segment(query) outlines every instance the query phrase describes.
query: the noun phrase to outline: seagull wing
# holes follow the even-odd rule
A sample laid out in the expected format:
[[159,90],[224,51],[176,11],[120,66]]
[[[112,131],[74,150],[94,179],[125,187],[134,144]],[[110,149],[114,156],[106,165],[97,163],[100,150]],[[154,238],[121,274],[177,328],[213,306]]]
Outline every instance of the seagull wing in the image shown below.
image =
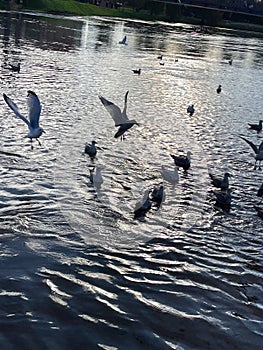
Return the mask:
[[127,114],[126,115],[127,109],[127,100],[129,91],[127,91],[125,95],[124,102],[124,108],[122,113],[122,117],[124,122],[128,122],[129,120]]
[[28,91],[27,102],[29,113],[30,126],[33,128],[35,128],[39,127],[39,119],[41,111],[41,105],[38,96],[32,91]]
[[[255,153],[256,154],[260,153],[259,152],[259,150],[257,146],[253,143],[245,138],[240,136],[243,140],[249,144]],[[263,141],[261,144],[262,146]]]
[[17,118],[21,119],[22,120],[29,126],[29,121],[20,113],[18,108],[16,104],[5,94],[3,94],[3,97],[8,106],[10,107],[15,114]]
[[109,113],[113,119],[115,123],[115,126],[118,126],[126,122],[127,122],[126,118],[123,118],[123,115],[119,107],[113,103],[101,96],[99,96],[99,98],[106,109]]

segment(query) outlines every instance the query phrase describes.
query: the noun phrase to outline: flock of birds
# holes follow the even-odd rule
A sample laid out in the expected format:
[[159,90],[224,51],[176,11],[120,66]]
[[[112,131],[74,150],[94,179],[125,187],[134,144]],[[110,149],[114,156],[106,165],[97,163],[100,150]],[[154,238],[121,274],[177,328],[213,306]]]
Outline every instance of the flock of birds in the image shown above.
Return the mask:
[[[33,139],[36,139],[40,145],[39,137],[46,131],[39,125],[39,121],[41,112],[41,103],[36,93],[30,90],[27,93],[28,118],[20,113],[18,107],[12,99],[5,94],[2,95],[6,103],[14,113],[15,117],[23,121],[28,126],[28,132],[27,136],[30,140],[31,144],[31,148],[33,151]],[[114,136],[116,138],[121,138],[123,141],[125,133],[135,125],[139,125],[137,121],[133,119],[129,119],[127,115],[127,103],[129,90],[124,95],[124,106],[122,111],[117,105],[102,96],[98,96],[100,101],[112,118],[115,124],[118,129]],[[134,219],[144,220],[146,215],[153,206],[158,210],[161,206],[165,199],[165,195],[164,184],[153,187],[153,190],[146,190],[141,200],[135,204]],[[215,196],[215,205],[225,210],[229,210],[231,205],[231,191],[229,184],[230,173],[226,172],[222,178],[218,178],[209,172],[212,185],[221,191],[214,192]],[[178,171],[181,167],[185,173],[191,168],[191,153],[189,150],[186,155],[170,155],[174,162],[174,170],[168,169],[163,165],[160,170],[163,180],[175,185],[179,180],[179,175]],[[103,182],[101,171],[106,167],[103,165],[95,165],[90,170],[89,179],[96,189],[99,190]],[[252,142],[242,136],[240,136],[253,150],[255,154],[255,162],[254,169],[261,169],[261,162],[263,159],[263,140],[258,147]],[[95,139],[89,144],[85,145],[84,153],[88,155],[93,162],[96,157],[98,148]],[[257,124],[248,123],[250,129],[254,130],[258,133],[262,131],[262,120]],[[16,72],[20,73],[20,63],[17,65],[10,65],[4,67]],[[187,112],[191,117],[196,112],[193,103],[187,107]],[[263,210],[258,206],[254,206],[259,217],[263,218]],[[263,182],[256,195],[261,198],[260,205],[263,195]],[[127,37],[126,36],[118,43],[122,45],[127,45]],[[13,153],[0,151],[0,153],[11,156],[20,156]],[[217,94],[220,94],[223,86],[219,85],[216,90]],[[132,71],[136,74],[141,75],[141,69]],[[163,55],[159,55],[157,59],[162,60]],[[232,66],[232,58],[228,63]]]

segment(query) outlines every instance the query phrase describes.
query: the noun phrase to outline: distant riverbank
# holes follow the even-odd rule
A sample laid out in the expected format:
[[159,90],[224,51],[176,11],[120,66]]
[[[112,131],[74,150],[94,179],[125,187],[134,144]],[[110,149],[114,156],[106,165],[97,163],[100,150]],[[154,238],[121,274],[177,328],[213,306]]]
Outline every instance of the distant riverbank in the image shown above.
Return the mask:
[[[100,16],[115,17],[136,19],[145,20],[160,20],[170,22],[186,23],[196,25],[200,24],[200,18],[180,16],[177,20],[172,20],[166,16],[149,14],[151,12],[144,10],[136,11],[129,8],[121,8],[117,9],[107,8],[71,0],[66,1],[62,0],[53,0],[52,2],[48,0],[43,0],[38,4],[33,0],[27,1],[27,5],[12,5],[11,8],[5,2],[0,0],[0,9],[5,10],[13,10],[39,12],[61,15],[94,16]],[[248,31],[263,32],[263,26],[249,23],[241,23],[223,20],[215,25],[219,27]]]

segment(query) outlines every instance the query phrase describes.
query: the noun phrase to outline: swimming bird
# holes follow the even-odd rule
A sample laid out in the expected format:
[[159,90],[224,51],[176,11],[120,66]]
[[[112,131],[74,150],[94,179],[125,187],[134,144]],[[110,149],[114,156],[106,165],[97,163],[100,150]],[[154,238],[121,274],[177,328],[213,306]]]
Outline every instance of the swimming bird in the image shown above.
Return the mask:
[[164,66],[164,62],[162,62],[158,63],[162,66]]
[[122,112],[118,106],[101,96],[99,96],[99,98],[106,109],[109,113],[113,119],[115,123],[115,126],[119,128],[117,132],[113,137],[117,138],[121,136],[134,125],[140,125],[134,120],[129,120],[127,114],[126,115],[127,105],[127,98],[128,94],[128,90],[125,95],[124,104],[124,108]]
[[127,42],[127,37],[126,34],[120,42],[119,40],[119,44],[126,45],[127,45],[126,40]]
[[179,179],[178,167],[176,165],[173,170],[169,169],[168,169],[163,165],[162,164],[161,170],[162,171],[160,171],[163,178],[165,180],[170,183],[174,185],[177,183],[178,183]]
[[145,219],[145,217],[149,210],[151,209],[152,205],[149,194],[151,192],[148,190],[146,190],[141,201],[137,202],[135,206],[134,215],[134,219]]
[[222,86],[220,84],[216,90],[218,94],[220,94],[222,90]]
[[29,131],[27,137],[30,138],[31,145],[31,149],[33,149],[33,145],[32,142],[34,138],[38,141],[38,142],[41,147],[41,144],[38,138],[44,133],[44,132],[43,128],[39,126],[39,121],[41,110],[41,105],[38,96],[34,92],[30,90],[26,92],[28,93],[27,98],[28,113],[29,119],[28,119],[21,114],[16,104],[5,94],[3,94],[4,99],[7,104],[12,110],[15,113],[16,117],[20,119],[26,123],[28,127]]
[[262,125],[263,121],[261,119],[258,124],[256,124],[248,123],[248,124],[250,128],[251,129],[257,131],[259,133],[262,129]]
[[257,146],[252,142],[241,136],[239,137],[241,138],[250,145],[253,150],[255,154],[255,163],[254,167],[255,171],[257,167],[257,161],[259,164],[258,169],[261,170],[261,162],[263,159],[263,141],[261,142],[259,146]]
[[215,187],[220,188],[222,189],[220,190],[226,190],[229,186],[229,182],[228,178],[232,176],[227,172],[224,175],[223,179],[220,179],[216,177],[210,173],[209,174],[210,178],[212,179],[212,183]]
[[157,60],[158,59],[162,60],[163,56],[162,54],[161,54],[157,56]]
[[158,186],[160,187],[155,186],[151,194],[151,198],[152,202],[156,205],[157,209],[159,209],[161,205],[164,201],[165,199],[165,195],[164,186],[162,185]]
[[233,61],[233,59],[231,59],[228,61],[229,65],[232,65]]
[[141,73],[141,69],[136,70],[135,68],[133,71],[134,74],[140,75]]
[[187,109],[187,113],[191,116],[193,115],[195,111],[193,103],[192,105],[189,105]]
[[232,196],[231,195],[231,189],[227,189],[226,191],[214,192],[216,199],[216,201],[215,205],[225,210],[229,210],[231,205]]
[[189,151],[188,151],[186,156],[176,156],[171,154],[170,156],[174,159],[174,162],[176,166],[181,167],[186,171],[190,168],[191,162],[191,154],[193,154]]
[[96,143],[97,143],[96,141],[92,141],[92,143],[90,144],[86,144],[84,152],[90,156],[91,160],[95,160],[94,159],[97,153]]

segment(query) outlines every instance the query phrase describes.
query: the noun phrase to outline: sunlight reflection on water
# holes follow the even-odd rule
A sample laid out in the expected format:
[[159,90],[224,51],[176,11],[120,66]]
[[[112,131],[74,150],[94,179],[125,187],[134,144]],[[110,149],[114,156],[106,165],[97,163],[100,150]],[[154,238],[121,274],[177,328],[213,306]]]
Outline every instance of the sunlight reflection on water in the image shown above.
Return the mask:
[[[14,337],[9,329],[3,339],[7,347],[16,346],[32,349],[32,336],[42,341],[41,347],[68,349],[69,344],[87,348],[99,348],[150,349],[246,349],[253,343],[253,350],[260,349],[262,334],[260,324],[262,317],[262,220],[257,217],[253,206],[257,203],[256,192],[262,181],[262,172],[253,170],[254,160],[250,155],[251,151],[239,135],[260,143],[263,135],[250,132],[246,123],[261,119],[262,83],[262,39],[235,32],[215,29],[213,34],[196,33],[190,26],[147,23],[101,18],[68,18],[1,13],[2,22],[1,41],[1,88],[26,114],[26,92],[29,88],[37,93],[42,103],[41,124],[47,133],[41,136],[42,146],[30,151],[30,143],[26,138],[26,126],[14,117],[3,101],[1,105],[1,149],[20,154],[23,158],[6,158],[1,155],[1,182],[0,197],[2,258],[5,266],[1,275],[4,323],[10,316],[22,337]],[[180,180],[174,187],[165,181],[166,198],[159,212],[151,209],[143,223],[132,219],[135,204],[145,191],[163,182],[160,171],[162,164],[172,169],[174,165],[170,154],[185,154],[189,149],[192,153],[192,165],[188,172],[179,171]],[[113,121],[98,99],[99,94],[123,108],[124,93],[129,90],[127,115],[140,123],[129,130],[124,141],[114,140],[115,129]],[[213,191],[208,172],[221,176],[225,171],[231,171],[232,205],[229,214],[215,210]],[[89,168],[98,164],[104,164],[101,192],[97,194],[88,178]],[[94,139],[99,143],[97,158],[93,163],[84,153],[85,144]],[[21,72],[17,74],[6,69],[6,64],[21,62]],[[60,337],[52,336],[46,341],[46,329],[59,331]],[[196,111],[191,118],[186,112],[188,104],[194,104]],[[128,45],[117,45],[125,33],[128,39]],[[132,69],[142,68],[141,76],[133,75]],[[215,88],[222,83],[222,93],[218,95]],[[198,337],[189,337],[194,326]],[[156,57],[163,53],[162,66]],[[227,63],[232,56],[233,66]]]

